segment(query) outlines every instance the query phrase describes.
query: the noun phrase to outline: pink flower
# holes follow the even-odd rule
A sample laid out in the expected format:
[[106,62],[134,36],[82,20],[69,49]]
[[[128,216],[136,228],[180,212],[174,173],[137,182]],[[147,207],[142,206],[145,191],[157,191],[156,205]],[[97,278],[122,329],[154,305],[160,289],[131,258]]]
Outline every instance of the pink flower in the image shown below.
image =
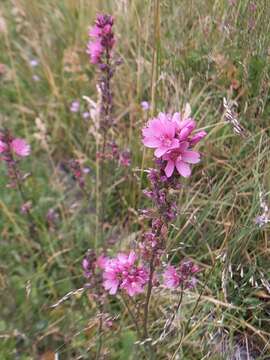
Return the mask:
[[101,45],[100,41],[96,40],[98,41],[92,42],[91,40],[88,44],[87,49],[87,54],[91,55],[90,56],[90,59],[91,63],[96,64],[98,64],[99,63],[104,50],[102,45]]
[[167,114],[160,113],[157,118],[154,118],[148,122],[147,126],[142,130],[143,136],[143,144],[150,148],[156,148],[154,155],[159,158],[170,150],[179,147],[179,140],[175,138],[176,132],[176,123],[170,120],[166,115]]
[[96,25],[95,25],[89,28],[89,37],[98,38],[102,35],[102,28],[101,28]]
[[205,131],[200,131],[194,135],[190,140],[190,145],[194,145],[201,141],[207,134]]
[[164,155],[163,155],[162,159],[168,162],[164,170],[167,177],[171,177],[173,173],[175,168],[176,168],[179,174],[184,177],[189,177],[191,173],[191,169],[189,164],[195,164],[199,162],[200,160],[200,154],[197,152],[188,150],[189,143],[187,142],[182,142],[178,148],[172,150]]
[[89,36],[91,40],[88,44],[87,49],[87,54],[89,54],[91,63],[95,64],[104,65],[102,60],[102,56],[106,53],[110,58],[112,49],[115,43],[114,33],[112,29],[114,21],[111,15],[101,14],[96,17],[95,25],[89,29]]
[[148,111],[150,108],[150,106],[148,102],[146,101],[142,101],[141,103],[141,107],[144,111]]
[[174,289],[178,287],[180,283],[180,278],[175,268],[176,267],[170,266],[169,265],[163,275],[164,279],[164,285],[165,287]]
[[2,141],[0,139],[0,153],[1,153],[5,152],[7,148],[6,144]]
[[164,285],[165,287],[169,288],[174,289],[182,285],[184,289],[185,288],[193,288],[196,284],[197,281],[194,275],[198,272],[200,271],[199,267],[191,261],[189,260],[183,260],[177,268],[173,266],[168,266],[163,275]]
[[29,144],[27,144],[25,140],[20,138],[14,138],[16,139],[12,140],[11,145],[10,144],[12,150],[16,153],[15,154],[21,157],[25,157],[29,155],[30,155],[31,149]]
[[97,258],[96,262],[96,266],[101,269],[105,269],[106,264],[109,259],[107,259],[109,258],[103,255],[101,255]]
[[148,279],[148,271],[143,267],[135,264],[137,257],[134,251],[131,251],[128,255],[122,253],[118,254],[116,258],[110,259],[106,261],[104,269],[103,278],[104,280],[103,285],[106,290],[109,290],[110,295],[115,295],[118,290],[121,289],[125,290],[129,296],[133,296],[139,293],[143,292],[144,285],[145,285]]

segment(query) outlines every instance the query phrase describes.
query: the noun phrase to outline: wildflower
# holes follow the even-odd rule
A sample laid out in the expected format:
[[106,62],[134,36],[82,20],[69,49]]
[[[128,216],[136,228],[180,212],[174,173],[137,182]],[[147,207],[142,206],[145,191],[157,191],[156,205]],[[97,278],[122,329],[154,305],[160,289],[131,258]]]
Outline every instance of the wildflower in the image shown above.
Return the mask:
[[189,164],[195,164],[199,162],[200,162],[200,154],[197,152],[188,150],[189,143],[187,142],[182,142],[178,148],[171,151],[166,154],[161,158],[166,161],[167,161],[167,164],[164,170],[167,177],[171,177],[173,173],[175,168],[177,169],[178,173],[184,177],[189,177],[191,174],[191,169]]
[[87,278],[89,278],[94,274],[96,266],[96,255],[94,251],[89,249],[87,252],[86,256],[83,258],[82,263],[82,267],[84,272],[84,276]]
[[175,138],[176,132],[176,124],[168,119],[164,114],[159,114],[159,116],[149,121],[146,127],[142,129],[143,137],[143,144],[148,147],[152,148],[156,148],[154,155],[159,158],[167,152],[179,146],[179,140]]
[[87,53],[90,57],[90,60],[92,64],[97,64],[101,61],[101,57],[103,53],[104,50],[103,47],[99,41],[92,42],[90,41],[87,46]]
[[154,155],[167,163],[164,170],[167,178],[171,177],[176,167],[179,174],[185,177],[190,176],[191,172],[190,164],[194,164],[200,162],[200,154],[190,148],[203,139],[206,135],[206,131],[200,131],[194,135],[192,134],[196,127],[196,121],[189,116],[189,105],[183,114],[177,112],[173,114],[160,113],[157,118],[150,120],[147,126],[143,130],[143,142],[145,146],[152,148],[156,148]]
[[83,112],[82,116],[84,120],[85,119],[88,119],[90,117],[90,113],[88,112]]
[[71,103],[70,110],[71,112],[75,113],[79,112],[80,106],[80,102],[78,101],[74,101]]
[[103,14],[98,15],[94,26],[89,29],[89,34],[90,40],[87,46],[87,53],[90,57],[90,61],[94,64],[98,64],[103,65],[103,56],[106,55],[107,59],[111,57],[111,51],[115,43],[114,35],[112,30],[113,22],[113,17],[109,15]]
[[144,111],[148,111],[150,108],[150,106],[148,102],[146,101],[142,101],[141,103],[141,107]]
[[25,157],[29,155],[30,155],[31,149],[29,144],[23,139],[19,138],[11,139],[12,138],[8,139],[5,140],[3,135],[1,136],[0,134],[0,139],[3,138],[0,141],[0,153],[8,153],[10,150],[14,152],[17,156],[21,157]]
[[126,150],[125,150],[121,152],[120,151],[119,157],[119,161],[120,165],[127,167],[130,166],[131,162],[131,160],[130,151]]
[[164,281],[164,286],[168,288],[175,289],[180,286],[183,286],[183,288],[193,288],[196,284],[196,278],[193,276],[199,271],[199,267],[189,260],[183,260],[178,268],[169,265],[163,275]]
[[33,59],[29,61],[30,66],[33,67],[37,67],[39,63],[37,59]]
[[118,254],[116,258],[110,259],[105,262],[103,277],[104,282],[103,283],[104,288],[109,291],[110,295],[115,295],[119,289],[125,290],[129,296],[133,296],[144,291],[144,286],[148,279],[148,272],[146,268],[135,264],[137,257],[134,251],[131,251],[128,255],[122,253]]
[[168,288],[176,288],[178,287],[180,283],[180,279],[175,267],[169,265],[164,273],[164,285]]
[[190,145],[194,145],[201,141],[207,134],[205,131],[200,131],[194,135],[189,141]]

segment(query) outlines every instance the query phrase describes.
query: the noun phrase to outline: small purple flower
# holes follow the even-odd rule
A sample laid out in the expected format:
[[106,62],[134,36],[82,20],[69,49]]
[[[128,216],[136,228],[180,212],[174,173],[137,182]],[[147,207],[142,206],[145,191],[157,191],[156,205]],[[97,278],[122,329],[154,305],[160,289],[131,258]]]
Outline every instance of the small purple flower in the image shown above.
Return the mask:
[[77,101],[73,101],[71,104],[70,109],[71,112],[75,113],[79,112],[80,108],[80,102],[76,100]]
[[82,119],[86,119],[90,118],[90,113],[88,112],[83,112],[82,117],[84,118]]
[[148,102],[146,101],[142,101],[141,103],[141,107],[144,111],[148,111],[150,108],[150,106]]
[[39,61],[37,59],[33,59],[29,61],[30,66],[33,67],[37,67],[39,65]]

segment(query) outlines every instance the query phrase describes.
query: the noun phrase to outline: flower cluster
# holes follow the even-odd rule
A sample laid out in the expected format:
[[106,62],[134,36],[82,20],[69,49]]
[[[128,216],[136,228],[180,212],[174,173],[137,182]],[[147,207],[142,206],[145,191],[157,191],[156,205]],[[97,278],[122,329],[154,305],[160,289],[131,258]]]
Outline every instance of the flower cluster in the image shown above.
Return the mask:
[[103,284],[105,289],[108,290],[111,295],[115,295],[119,289],[124,290],[129,296],[133,296],[140,293],[144,291],[144,287],[148,280],[148,271],[146,267],[141,265],[136,264],[137,260],[137,256],[133,250],[129,254],[119,253],[116,257],[111,259],[107,258],[103,258],[100,262],[100,266],[103,270]]
[[142,132],[143,136],[143,144],[147,147],[156,149],[154,153],[156,157],[164,161],[165,165],[164,170],[167,178],[170,178],[173,174],[176,167],[177,172],[184,177],[189,177],[191,174],[190,164],[197,164],[200,160],[200,153],[191,150],[193,146],[206,136],[206,131],[200,131],[195,134],[192,134],[196,127],[196,121],[187,115],[183,116],[177,112],[172,115],[170,114],[160,113],[157,118],[153,118],[148,122],[147,126],[143,128]]
[[87,53],[90,57],[91,63],[96,64],[103,65],[104,61],[103,57],[106,57],[105,63],[111,56],[111,52],[115,43],[114,35],[112,29],[114,20],[112,16],[104,14],[98,15],[94,26],[89,29],[89,35],[91,39],[88,44],[87,49]]
[[17,165],[19,159],[29,156],[31,151],[30,145],[23,139],[19,138],[14,138],[9,131],[5,131],[2,133],[0,133],[0,159],[6,162],[8,172],[8,176],[10,180],[8,186],[14,188],[18,187],[21,182],[25,180],[28,174],[22,174],[19,169]]
[[168,288],[175,289],[179,287],[180,285],[183,289],[188,288],[193,288],[196,284],[197,281],[194,275],[198,272],[200,271],[199,267],[189,260],[183,260],[178,267],[170,266],[169,265],[163,275],[164,281],[164,286]]
[[12,153],[20,157],[25,157],[30,155],[31,149],[30,147],[24,139],[11,137],[9,133],[5,134],[0,133],[0,154],[3,154],[3,160],[8,161]]

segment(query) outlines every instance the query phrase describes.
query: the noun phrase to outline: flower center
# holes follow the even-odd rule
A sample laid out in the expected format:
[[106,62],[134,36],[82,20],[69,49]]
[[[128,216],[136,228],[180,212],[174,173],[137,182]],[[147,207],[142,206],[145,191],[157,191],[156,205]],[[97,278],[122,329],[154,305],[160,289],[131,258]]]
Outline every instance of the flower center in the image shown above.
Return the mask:
[[168,147],[170,147],[172,143],[172,139],[171,139],[168,137],[164,136],[161,138],[163,146]]

